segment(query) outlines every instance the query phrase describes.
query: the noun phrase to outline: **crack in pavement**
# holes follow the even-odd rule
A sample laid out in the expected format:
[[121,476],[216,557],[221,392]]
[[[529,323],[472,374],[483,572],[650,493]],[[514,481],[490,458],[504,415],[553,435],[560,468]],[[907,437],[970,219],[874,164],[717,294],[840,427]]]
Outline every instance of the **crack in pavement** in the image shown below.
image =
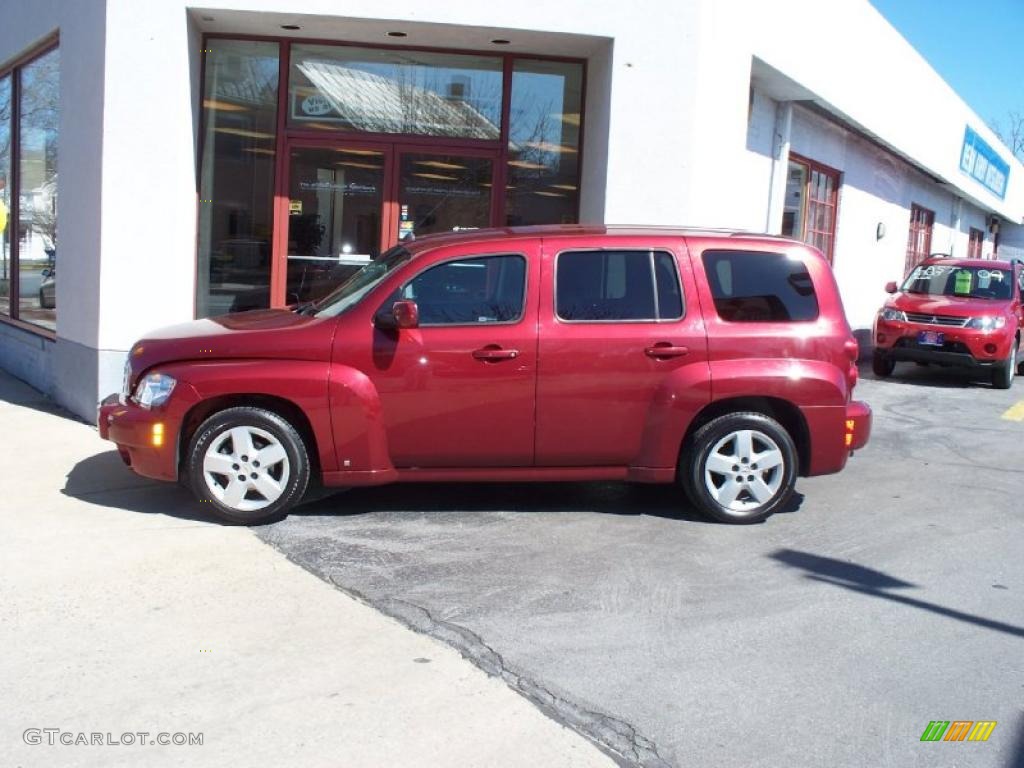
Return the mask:
[[463,657],[490,676],[500,678],[506,685],[538,707],[544,714],[588,739],[621,765],[643,768],[673,768],[660,754],[654,742],[640,734],[636,727],[621,719],[583,707],[551,691],[542,684],[513,669],[503,657],[474,632],[462,626],[436,618],[426,608],[398,598],[386,597],[375,599],[337,581],[333,576],[322,574],[292,556],[275,543],[256,536],[290,561],[351,597],[398,621],[412,630],[436,639],[455,649]]

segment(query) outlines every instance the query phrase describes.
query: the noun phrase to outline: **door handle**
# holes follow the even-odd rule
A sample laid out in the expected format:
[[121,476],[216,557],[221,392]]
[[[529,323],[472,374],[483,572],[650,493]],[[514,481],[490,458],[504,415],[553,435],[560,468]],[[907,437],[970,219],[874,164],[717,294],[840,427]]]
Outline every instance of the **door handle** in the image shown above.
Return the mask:
[[677,346],[667,342],[662,342],[645,348],[645,354],[649,357],[657,359],[664,359],[684,356],[689,353],[689,348],[685,346]]
[[473,351],[472,355],[475,359],[490,362],[502,360],[514,359],[519,356],[519,351],[514,349],[502,349],[496,346],[492,346]]

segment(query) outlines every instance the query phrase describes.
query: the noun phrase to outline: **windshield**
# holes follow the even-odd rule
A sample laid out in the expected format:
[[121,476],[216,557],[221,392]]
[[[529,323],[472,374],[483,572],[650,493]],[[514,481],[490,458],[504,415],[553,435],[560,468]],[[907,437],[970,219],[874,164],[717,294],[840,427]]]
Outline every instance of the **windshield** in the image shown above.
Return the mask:
[[395,246],[362,268],[332,292],[311,307],[309,313],[319,316],[330,317],[338,315],[357,304],[392,272],[411,258],[410,253],[402,246]]
[[1012,272],[995,268],[932,264],[917,266],[906,280],[902,290],[908,293],[969,298],[1007,300],[1012,297]]

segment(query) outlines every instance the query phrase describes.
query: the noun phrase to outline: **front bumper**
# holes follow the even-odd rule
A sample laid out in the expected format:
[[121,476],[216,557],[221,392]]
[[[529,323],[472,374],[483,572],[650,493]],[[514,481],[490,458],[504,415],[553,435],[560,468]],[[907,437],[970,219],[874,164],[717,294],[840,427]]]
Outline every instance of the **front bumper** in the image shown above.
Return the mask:
[[97,416],[97,426],[101,438],[114,442],[122,459],[134,472],[149,478],[175,482],[178,478],[179,435],[184,417],[196,398],[186,397],[188,387],[179,387],[165,407],[149,410],[140,407],[133,402],[121,403],[117,394],[110,395],[99,404]]
[[[1005,360],[1009,355],[1014,333],[1003,330],[988,332],[971,329],[920,324],[897,321],[884,321],[879,317],[876,322],[874,337],[876,349],[898,362],[924,362],[971,369],[989,369]],[[944,344],[940,346],[922,345],[918,343],[918,334],[924,331],[934,331],[944,334]]]

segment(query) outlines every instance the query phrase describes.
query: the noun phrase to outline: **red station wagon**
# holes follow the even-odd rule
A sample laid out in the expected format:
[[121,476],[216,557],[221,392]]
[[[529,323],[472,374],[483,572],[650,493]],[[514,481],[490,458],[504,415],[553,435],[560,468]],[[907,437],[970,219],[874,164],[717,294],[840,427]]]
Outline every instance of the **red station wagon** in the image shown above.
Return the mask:
[[858,354],[830,268],[819,252],[801,243],[767,236],[676,229],[554,226],[432,236],[393,247],[319,302],[287,309],[262,310],[200,320],[152,333],[131,348],[122,391],[101,403],[98,419],[101,436],[115,442],[124,461],[144,477],[186,481],[211,512],[229,522],[255,524],[281,518],[315,482],[327,487],[365,486],[400,481],[621,481],[679,484],[695,506],[719,522],[758,522],[786,503],[798,477],[838,472],[870,436],[871,410],[852,398]]
[[886,286],[887,292],[894,295],[879,312],[875,324],[875,348],[872,367],[876,375],[886,377],[892,375],[896,362],[903,361],[958,367],[987,374],[996,388],[1009,389],[1018,370],[1024,375],[1024,360],[1020,360],[1021,337],[1024,330],[1024,307],[1021,302],[1024,289],[1024,265],[1020,262],[973,259],[954,259],[938,255],[925,260],[910,273],[899,290],[895,281]]

